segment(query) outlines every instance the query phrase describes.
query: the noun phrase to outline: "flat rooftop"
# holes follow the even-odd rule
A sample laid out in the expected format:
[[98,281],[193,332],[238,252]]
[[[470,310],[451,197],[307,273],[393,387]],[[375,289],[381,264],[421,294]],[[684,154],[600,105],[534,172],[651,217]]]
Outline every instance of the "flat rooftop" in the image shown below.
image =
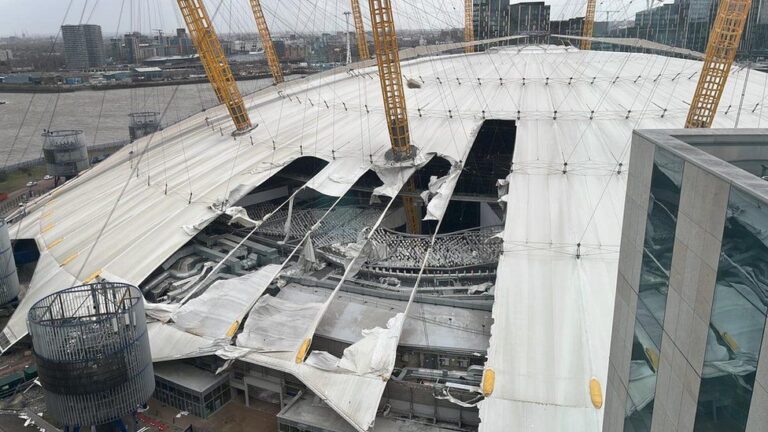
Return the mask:
[[154,370],[155,376],[175,384],[200,393],[204,393],[210,389],[229,379],[228,374],[216,375],[212,373],[182,362],[162,362],[154,364]]

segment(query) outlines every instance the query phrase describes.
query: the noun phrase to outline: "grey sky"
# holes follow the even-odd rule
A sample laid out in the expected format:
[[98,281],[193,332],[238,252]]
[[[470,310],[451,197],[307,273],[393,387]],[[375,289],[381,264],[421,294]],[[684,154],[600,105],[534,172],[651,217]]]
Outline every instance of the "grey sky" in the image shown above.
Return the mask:
[[[132,30],[148,33],[154,29],[172,30],[182,25],[175,0],[72,0],[72,6],[65,23],[73,24],[81,21],[101,25],[106,37],[113,35],[118,30],[122,33]],[[349,0],[261,0],[273,31],[310,32],[343,30],[344,23],[343,12],[349,9]],[[0,0],[0,36],[19,35],[48,35],[55,34],[65,16],[70,0]],[[393,0],[398,28],[427,28],[434,29],[463,26],[463,0]],[[205,0],[210,14],[220,8],[214,20],[219,33],[234,32],[256,32],[247,0]],[[645,4],[645,0],[599,0],[597,20],[606,19],[602,11],[612,10],[611,19],[631,18],[637,10]],[[552,5],[551,19],[559,19],[582,15],[587,0],[554,0],[546,2]],[[367,0],[361,0],[364,16],[367,12]]]

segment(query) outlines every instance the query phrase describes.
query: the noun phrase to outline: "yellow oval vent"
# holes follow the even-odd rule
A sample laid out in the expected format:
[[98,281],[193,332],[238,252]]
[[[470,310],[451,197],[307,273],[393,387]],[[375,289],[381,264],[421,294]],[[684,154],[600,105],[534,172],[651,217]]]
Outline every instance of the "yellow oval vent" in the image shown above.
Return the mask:
[[308,339],[305,339],[297,353],[295,361],[296,361],[296,364],[301,364],[304,360],[310,347],[312,339],[310,338],[306,338]]
[[490,368],[486,368],[484,371],[482,380],[481,385],[482,392],[485,397],[489,397],[493,393],[495,384],[495,371]]
[[589,385],[590,391],[590,395],[593,406],[598,409],[602,408],[603,402],[603,396],[600,382],[596,379],[592,378]]

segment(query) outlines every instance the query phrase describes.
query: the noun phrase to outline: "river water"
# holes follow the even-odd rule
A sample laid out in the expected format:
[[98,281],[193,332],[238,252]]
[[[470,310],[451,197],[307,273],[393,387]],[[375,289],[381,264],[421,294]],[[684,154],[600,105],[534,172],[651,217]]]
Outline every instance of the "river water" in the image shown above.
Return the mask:
[[[84,138],[89,145],[128,140],[128,116],[131,112],[144,111],[162,112],[168,104],[168,109],[163,122],[164,127],[217,104],[211,85],[207,84],[180,85],[170,105],[168,103],[176,86],[98,91],[85,90],[72,93],[48,94],[0,93],[0,101],[8,102],[0,107],[0,167],[28,160],[36,159],[42,156],[42,133],[44,129],[76,129],[84,131]],[[238,81],[241,93],[248,94],[272,84],[272,79]]]

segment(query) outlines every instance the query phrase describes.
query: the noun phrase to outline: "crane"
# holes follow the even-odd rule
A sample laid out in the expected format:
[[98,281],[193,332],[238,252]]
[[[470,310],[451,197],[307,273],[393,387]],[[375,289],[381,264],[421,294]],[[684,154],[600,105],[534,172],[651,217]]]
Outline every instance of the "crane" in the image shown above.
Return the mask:
[[739,46],[751,5],[751,0],[721,0],[708,42],[702,69],[686,122],[685,128],[707,128],[711,127],[733,63]]
[[260,0],[250,0],[250,4],[253,11],[254,16],[264,49],[267,62],[276,85],[284,82],[284,77],[268,26],[261,6]]
[[[369,0],[371,19],[377,62],[392,150],[393,159],[400,162],[413,159],[415,155],[414,147],[411,147],[408,117],[400,64],[398,45],[391,4],[391,0]],[[409,234],[419,234],[421,230],[420,212],[415,205],[415,200],[410,194],[403,197],[403,204],[406,215],[406,224]],[[405,192],[412,192],[416,190],[412,177],[405,186]]]
[[356,32],[359,55],[360,60],[369,60],[371,56],[366,38],[365,31],[359,0],[351,0],[351,6]]
[[219,101],[226,106],[238,132],[245,132],[253,128],[242,97],[212,23],[209,17],[202,0],[176,0],[193,42],[197,50],[207,76]]
[[587,4],[587,8],[585,16],[584,25],[582,35],[585,39],[582,39],[580,46],[580,50],[590,50],[592,42],[591,41],[593,34],[595,16],[596,4],[596,0],[588,0]]
[[[474,34],[473,11],[473,0],[465,0],[465,42],[470,42],[474,41]],[[465,53],[469,54],[474,52],[474,46],[467,46],[465,49]]]

